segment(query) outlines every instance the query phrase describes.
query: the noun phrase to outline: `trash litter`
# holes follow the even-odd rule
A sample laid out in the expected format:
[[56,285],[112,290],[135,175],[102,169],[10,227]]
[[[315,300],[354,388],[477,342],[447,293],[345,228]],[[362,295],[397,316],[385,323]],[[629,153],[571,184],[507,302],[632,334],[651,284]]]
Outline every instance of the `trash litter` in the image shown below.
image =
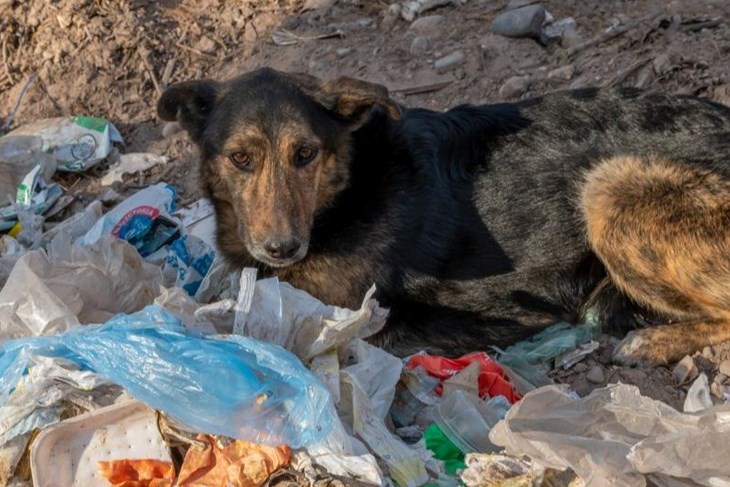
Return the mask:
[[536,387],[552,383],[547,374],[550,370],[552,360],[574,350],[581,345],[592,340],[598,329],[597,323],[589,322],[584,324],[574,325],[567,323],[559,323],[540,332],[528,340],[520,342],[503,350],[497,350],[499,353],[497,357],[498,362],[509,368],[529,383]]
[[111,186],[114,182],[123,182],[123,175],[141,172],[156,166],[167,163],[168,157],[147,153],[127,153],[120,156],[118,162],[110,168],[106,174],[101,179],[102,186]]
[[618,384],[595,390],[587,397],[580,398],[565,386],[548,385],[529,393],[510,409],[505,418],[492,428],[490,440],[511,455],[526,455],[543,466],[559,470],[570,468],[583,479],[586,487],[618,486],[645,486],[647,474],[654,482],[681,481],[688,480],[706,486],[726,485],[730,476],[730,465],[726,460],[730,452],[726,426],[730,420],[730,406],[717,406],[695,413],[681,413],[664,403],[642,396],[636,386]]
[[67,330],[79,324],[104,322],[117,313],[129,313],[137,311],[151,303],[159,291],[162,278],[160,269],[143,261],[133,247],[121,240],[108,236],[91,246],[74,245],[66,238],[57,238],[48,245],[48,250],[39,249],[27,252],[19,258],[0,293],[0,340],[55,333]]
[[211,436],[199,435],[198,440],[205,442],[205,450],[200,450],[193,447],[188,450],[182,465],[176,484],[180,487],[190,486],[203,487],[225,487],[229,485],[245,487],[257,487],[265,483],[273,472],[290,464],[292,456],[291,449],[284,445],[275,447],[253,444],[242,440],[235,441],[224,447],[219,446],[217,439]]
[[17,437],[56,423],[65,415],[78,410],[87,411],[106,406],[125,396],[120,388],[87,371],[82,371],[72,364],[60,359],[45,357],[31,357],[28,362],[27,373],[23,375],[7,397],[0,397],[0,445]]
[[686,413],[692,413],[701,411],[707,409],[713,405],[710,395],[710,388],[709,381],[706,374],[703,373],[698,376],[689,389],[684,403],[683,410]]
[[329,433],[335,413],[328,390],[293,355],[277,346],[240,336],[214,337],[207,338],[186,330],[175,316],[155,305],[151,305],[133,315],[118,315],[103,325],[78,328],[56,335],[6,341],[0,349],[0,406],[4,405],[9,394],[18,383],[29,364],[29,357],[38,356],[62,357],[126,389],[131,395],[148,405],[169,414],[172,418],[195,430],[272,445],[287,444],[294,448],[316,443]]
[[[451,359],[423,354],[416,354],[407,361],[406,366],[410,368],[423,367],[431,376],[446,380],[450,378],[473,362],[478,361],[481,366],[481,372],[478,379],[480,397],[493,397],[499,395],[506,397],[511,404],[520,399],[506,376],[501,366],[482,352],[477,352],[455,359]],[[443,385],[439,384],[435,391],[441,395],[443,389]]]
[[462,473],[460,477],[467,487],[583,487],[583,482],[570,470],[562,471],[547,469],[526,459],[497,453],[481,454],[467,454],[465,460],[467,467]]
[[401,7],[401,15],[403,19],[409,22],[413,21],[417,15],[434,8],[451,4],[457,5],[463,5],[467,0],[409,0]]
[[376,347],[356,338],[352,343],[347,353],[352,359],[352,364],[341,370],[343,394],[348,400],[341,400],[338,409],[342,417],[352,420],[351,428],[370,448],[374,453],[384,460],[388,467],[390,476],[401,487],[413,487],[422,485],[428,481],[428,477],[423,460],[417,450],[407,445],[389,431],[384,422],[395,393],[395,387],[400,377],[402,366],[401,360]]
[[295,288],[287,283],[282,283],[276,278],[256,280],[256,269],[245,269],[241,276],[240,289],[233,328],[236,333],[280,345],[301,358],[307,360],[348,343],[355,338],[366,338],[376,333],[385,325],[387,311],[383,310],[372,297],[375,291],[374,286],[367,292],[360,309],[356,311],[326,305],[304,291]]
[[[103,480],[108,478],[108,473],[123,474],[125,470],[110,467],[125,465],[117,462],[126,458],[132,453],[148,460],[156,460],[172,467],[170,452],[158,430],[155,412],[138,402],[131,401],[100,409],[65,420],[45,430],[33,444],[31,452],[31,469],[35,486],[41,487],[61,485],[71,487],[82,487],[96,485],[110,485]],[[102,463],[101,470],[99,462],[116,461],[112,464]]]
[[175,207],[175,191],[172,186],[164,183],[160,183],[141,190],[122,202],[107,213],[81,238],[76,241],[84,245],[90,245],[109,234],[129,242],[145,257],[179,236],[179,231],[177,223],[171,220],[169,214]]
[[7,134],[3,138],[23,135],[40,137],[42,141],[40,151],[53,154],[57,162],[59,171],[80,172],[88,169],[106,158],[110,153],[114,144],[123,142],[121,135],[115,126],[103,118],[82,116],[74,117],[64,117],[40,120],[17,128]]
[[423,434],[423,438],[428,449],[434,453],[435,458],[443,461],[447,472],[452,474],[456,474],[466,466],[464,462],[464,453],[446,436],[438,425],[434,423],[427,428]]
[[128,460],[101,461],[99,463],[99,470],[102,476],[114,487],[171,487],[174,479],[174,465],[170,462],[146,459],[138,460]]
[[494,425],[503,418],[510,407],[508,399],[501,395],[495,396],[486,401],[460,390],[456,390],[444,396],[440,403],[436,405],[432,414],[435,422],[456,446],[464,453],[486,453],[500,450],[489,441],[489,432]]
[[[53,156],[42,151],[42,138],[33,136],[25,136],[9,135],[0,138],[0,164],[4,168],[0,173],[4,177],[0,178],[0,207],[15,201],[18,191],[18,187],[32,171],[37,170],[38,176],[49,184],[57,168],[57,163]],[[23,191],[28,192],[27,182]]]

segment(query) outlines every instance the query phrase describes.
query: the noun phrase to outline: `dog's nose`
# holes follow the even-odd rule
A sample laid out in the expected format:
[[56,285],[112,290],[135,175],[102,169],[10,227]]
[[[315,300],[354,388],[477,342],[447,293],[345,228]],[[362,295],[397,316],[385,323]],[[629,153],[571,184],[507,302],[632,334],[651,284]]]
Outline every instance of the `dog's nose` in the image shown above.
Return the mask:
[[294,238],[290,239],[273,239],[268,241],[264,246],[265,251],[273,258],[284,259],[294,256],[301,246],[299,240]]

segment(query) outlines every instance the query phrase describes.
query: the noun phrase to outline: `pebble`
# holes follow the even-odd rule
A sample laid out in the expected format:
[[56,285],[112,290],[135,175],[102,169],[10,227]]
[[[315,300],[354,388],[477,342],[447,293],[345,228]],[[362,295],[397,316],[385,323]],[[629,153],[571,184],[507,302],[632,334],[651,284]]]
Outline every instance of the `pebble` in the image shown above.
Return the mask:
[[601,384],[605,381],[605,376],[603,370],[600,366],[593,366],[586,374],[586,378],[590,383],[597,384]]
[[719,372],[727,376],[730,376],[730,360],[726,360],[721,363],[720,364],[718,368]]
[[449,69],[461,63],[465,60],[465,54],[461,51],[455,51],[455,52],[440,58],[434,62],[434,68],[438,71],[444,71]]
[[213,40],[206,36],[202,36],[195,46],[196,49],[205,53],[213,53],[216,49],[216,45]]
[[687,355],[676,364],[672,372],[674,377],[678,384],[683,384],[696,378],[699,374],[698,369],[691,356]]
[[420,55],[424,54],[428,51],[429,47],[429,39],[425,37],[421,36],[416,36],[412,41],[409,50],[411,54],[416,55]]
[[589,366],[583,362],[580,362],[573,366],[573,371],[576,373],[582,373],[589,369]]
[[713,382],[717,384],[723,384],[727,381],[728,377],[729,376],[723,373],[719,373],[714,377]]
[[499,89],[499,96],[503,99],[509,99],[521,97],[529,88],[532,80],[530,76],[515,76],[508,79]]
[[714,356],[714,354],[712,348],[709,346],[705,346],[702,351],[702,356],[708,359],[712,359]]
[[437,30],[441,25],[445,23],[445,17],[440,15],[431,15],[427,16],[421,17],[416,20],[410,25],[409,30],[416,32],[427,32]]
[[577,24],[574,18],[570,17],[567,17],[544,26],[541,30],[540,35],[540,42],[545,45],[561,41],[568,31],[575,31]]
[[567,65],[552,70],[548,73],[547,78],[549,80],[563,80],[567,81],[572,79],[575,73],[575,67],[572,65]]
[[340,48],[336,50],[336,55],[340,58],[341,58],[345,57],[351,53],[352,53],[353,49],[348,47],[344,48]]
[[538,37],[546,17],[545,9],[542,5],[530,5],[515,9],[506,11],[495,18],[490,26],[493,33],[508,37]]
[[663,53],[656,57],[653,61],[653,68],[654,72],[658,75],[664,74],[672,69],[672,64],[669,54]]

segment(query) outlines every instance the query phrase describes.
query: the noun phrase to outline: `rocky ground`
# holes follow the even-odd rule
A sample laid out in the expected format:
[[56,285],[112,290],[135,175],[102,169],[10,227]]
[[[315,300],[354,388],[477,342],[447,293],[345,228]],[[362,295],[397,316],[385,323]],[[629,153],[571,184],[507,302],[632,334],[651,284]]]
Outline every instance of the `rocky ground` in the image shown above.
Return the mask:
[[[443,109],[458,103],[476,103],[518,99],[555,90],[587,86],[628,86],[705,96],[730,104],[730,3],[725,0],[673,1],[655,0],[585,1],[475,0],[395,2],[376,0],[242,0],[237,2],[173,0],[0,0],[0,123],[8,119],[30,77],[34,74],[12,122],[12,126],[51,116],[83,114],[107,117],[119,128],[126,141],[122,152],[148,152],[168,156],[169,162],[128,177],[115,187],[121,195],[157,181],[168,181],[178,187],[183,205],[201,196],[195,175],[195,152],[184,134],[156,119],[155,106],[159,94],[171,83],[199,77],[224,78],[261,66],[303,71],[322,77],[353,76],[387,85],[395,99],[407,105]],[[638,383],[645,394],[681,408],[687,387],[699,372],[708,373],[715,402],[724,401],[725,385],[730,374],[730,346],[709,348],[684,361],[677,370],[662,367],[651,370],[627,369],[610,365],[611,338],[603,337],[600,348],[571,369],[553,371],[557,380],[571,383],[581,395],[608,382]],[[99,177],[106,169],[101,165],[86,173],[62,175],[63,187],[84,202],[103,191]],[[410,5],[445,4],[410,16]]]

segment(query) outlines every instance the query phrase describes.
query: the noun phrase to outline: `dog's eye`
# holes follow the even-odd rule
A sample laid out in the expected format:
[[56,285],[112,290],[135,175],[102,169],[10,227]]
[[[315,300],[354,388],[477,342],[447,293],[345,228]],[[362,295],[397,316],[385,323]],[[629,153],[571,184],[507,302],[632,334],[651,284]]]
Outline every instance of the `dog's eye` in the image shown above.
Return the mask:
[[296,164],[300,167],[305,165],[309,163],[316,157],[318,153],[318,149],[315,147],[305,145],[300,148],[297,153],[297,159]]
[[250,165],[251,161],[250,156],[244,152],[241,151],[233,153],[229,157],[230,161],[235,165],[240,168],[246,168]]

